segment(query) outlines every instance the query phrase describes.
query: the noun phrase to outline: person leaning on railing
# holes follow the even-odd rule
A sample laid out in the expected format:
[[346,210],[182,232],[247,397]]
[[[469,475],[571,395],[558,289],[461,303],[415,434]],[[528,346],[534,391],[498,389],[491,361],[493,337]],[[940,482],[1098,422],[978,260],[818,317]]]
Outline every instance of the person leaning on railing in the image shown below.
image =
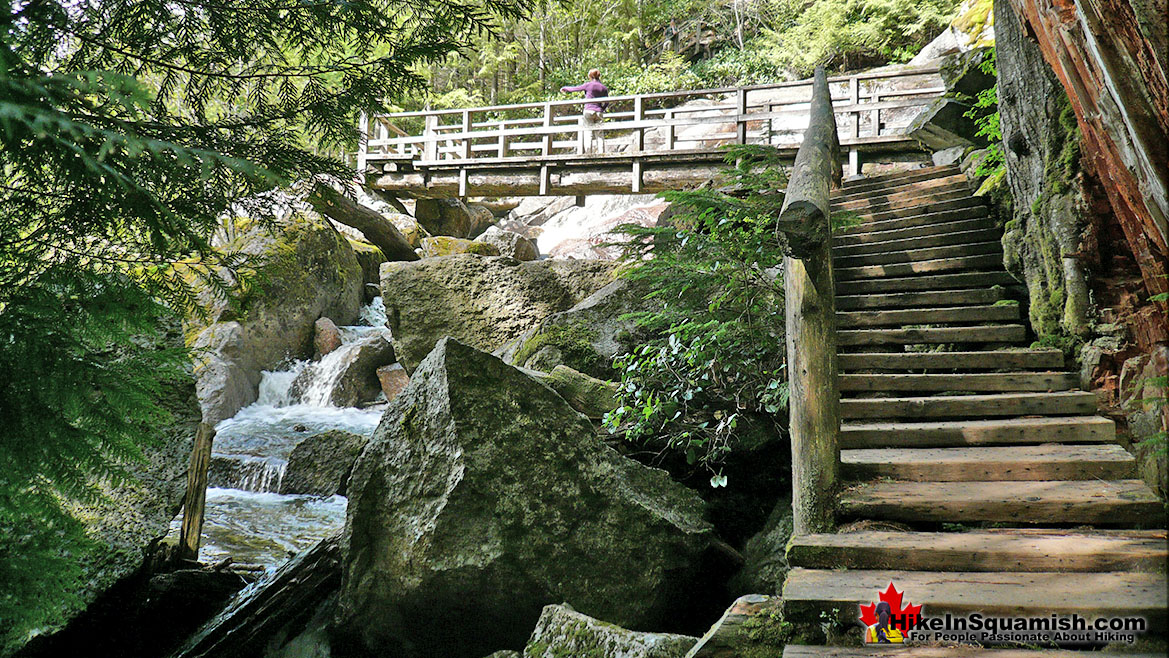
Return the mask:
[[[594,127],[601,124],[607,103],[587,102],[584,106],[583,115],[581,121],[581,151],[593,153],[594,136],[599,139],[600,145],[599,152],[604,154],[605,148],[603,131],[599,130],[594,132]],[[593,69],[588,72],[588,81],[580,85],[562,87],[560,92],[585,92],[585,100],[607,97],[609,89],[600,80],[600,73],[598,69]]]

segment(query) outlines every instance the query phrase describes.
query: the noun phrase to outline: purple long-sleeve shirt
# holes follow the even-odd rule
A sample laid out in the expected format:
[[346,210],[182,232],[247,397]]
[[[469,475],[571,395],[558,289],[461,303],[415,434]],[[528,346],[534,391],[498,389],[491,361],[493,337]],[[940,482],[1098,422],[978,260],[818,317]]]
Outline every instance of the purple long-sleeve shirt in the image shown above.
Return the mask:
[[[608,88],[598,80],[590,80],[583,84],[575,86],[566,86],[561,88],[561,92],[579,92],[584,91],[586,99],[591,99],[600,98],[608,96]],[[604,112],[607,104],[599,103],[586,103],[583,109],[587,111]]]

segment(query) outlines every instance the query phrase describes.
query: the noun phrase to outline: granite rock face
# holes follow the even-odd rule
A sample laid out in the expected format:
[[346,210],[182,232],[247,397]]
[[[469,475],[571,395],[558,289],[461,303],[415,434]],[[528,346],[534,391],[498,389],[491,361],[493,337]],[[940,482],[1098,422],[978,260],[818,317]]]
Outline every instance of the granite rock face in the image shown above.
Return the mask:
[[408,263],[386,263],[382,270],[382,293],[398,359],[408,372],[412,371],[442,337],[450,336],[484,351],[498,350],[553,313],[569,309],[612,280],[615,264],[597,261],[548,261],[520,262],[513,259],[462,254]]
[[365,651],[408,658],[477,658],[501,648],[521,647],[545,605],[566,601],[583,613],[634,629],[670,630],[692,616],[693,606],[709,603],[704,557],[713,535],[697,494],[672,481],[665,472],[630,461],[600,441],[589,421],[572,410],[559,395],[491,355],[445,337],[418,367],[406,389],[390,406],[355,467],[349,486],[349,505],[345,531],[339,634]]
[[340,430],[333,430],[307,437],[295,447],[289,457],[287,467],[279,489],[281,494],[305,494],[321,496],[345,495],[353,464],[368,441],[367,437]]

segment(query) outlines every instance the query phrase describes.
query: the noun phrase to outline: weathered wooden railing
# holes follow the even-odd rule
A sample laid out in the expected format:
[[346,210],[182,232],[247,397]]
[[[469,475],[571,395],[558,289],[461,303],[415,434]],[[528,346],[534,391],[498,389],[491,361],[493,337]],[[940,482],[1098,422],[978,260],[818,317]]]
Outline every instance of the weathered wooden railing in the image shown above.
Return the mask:
[[790,392],[789,412],[792,461],[794,533],[803,534],[826,531],[833,525],[833,510],[839,459],[838,436],[840,425],[840,411],[837,372],[835,297],[831,247],[832,242],[829,203],[830,190],[841,183],[842,168],[839,139],[829,92],[829,83],[822,69],[816,70],[808,126],[793,166],[777,229],[786,238],[787,252],[784,259],[787,369]]
[[[592,157],[585,142],[590,129],[607,137],[609,160],[632,159],[628,164],[637,174],[638,156],[711,152],[728,143],[759,143],[794,149],[801,143],[812,83],[811,79],[777,84],[608,97],[604,123],[587,127],[579,120],[583,99],[459,109],[416,111],[361,118],[362,143],[356,157],[359,174],[432,169],[459,172],[459,193],[466,193],[467,171],[490,167],[561,162],[568,156]],[[903,131],[918,110],[946,92],[935,66],[834,77],[826,80],[852,172],[859,172],[861,153],[910,143]]]

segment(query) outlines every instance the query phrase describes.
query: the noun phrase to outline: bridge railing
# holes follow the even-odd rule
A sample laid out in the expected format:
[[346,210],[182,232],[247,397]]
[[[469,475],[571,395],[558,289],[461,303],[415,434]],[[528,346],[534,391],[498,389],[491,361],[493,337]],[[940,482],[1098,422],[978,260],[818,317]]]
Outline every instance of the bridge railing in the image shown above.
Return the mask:
[[[587,129],[608,140],[607,152],[652,153],[713,149],[728,143],[756,143],[795,148],[800,144],[809,111],[812,80],[733,88],[692,90],[608,97],[604,123],[586,127],[580,117],[584,99],[577,99],[457,109],[429,110],[362,117],[362,142],[356,158],[360,174],[372,163],[409,161],[415,166],[455,166],[544,157],[582,155],[589,150]],[[843,146],[855,168],[858,150],[869,145],[904,140],[903,129],[918,110],[946,92],[934,66],[831,77],[827,82]]]

